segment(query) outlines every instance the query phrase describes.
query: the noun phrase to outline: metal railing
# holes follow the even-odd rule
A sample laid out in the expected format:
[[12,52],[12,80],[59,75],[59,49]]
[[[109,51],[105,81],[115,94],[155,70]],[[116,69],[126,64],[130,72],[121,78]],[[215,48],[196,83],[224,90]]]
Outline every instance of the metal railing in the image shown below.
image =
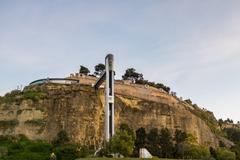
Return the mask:
[[46,78],[44,79],[39,79],[34,81],[29,84],[29,85],[33,85],[47,83],[51,83],[66,84],[72,84],[79,83],[79,80],[67,78]]

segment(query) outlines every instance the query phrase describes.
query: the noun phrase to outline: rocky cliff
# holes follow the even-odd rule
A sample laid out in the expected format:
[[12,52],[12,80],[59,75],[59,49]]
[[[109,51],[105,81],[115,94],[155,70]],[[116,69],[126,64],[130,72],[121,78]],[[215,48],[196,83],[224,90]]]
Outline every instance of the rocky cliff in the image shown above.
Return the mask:
[[[104,88],[96,91],[88,84],[56,84],[46,83],[27,87],[22,91],[15,91],[0,99],[0,135],[12,135],[23,134],[32,139],[41,139],[49,141],[53,140],[57,133],[63,129],[67,131],[72,141],[97,147],[103,142],[104,120]],[[183,130],[195,136],[199,144],[206,144],[214,146],[218,145],[220,140],[231,145],[231,143],[218,135],[214,131],[218,126],[212,127],[201,115],[195,107],[190,105],[179,99],[157,89],[139,85],[127,84],[116,82],[115,93],[116,91],[115,104],[115,123],[117,129],[120,123],[128,123],[134,130],[143,127],[148,130],[152,128],[159,128],[167,127],[173,132],[177,129]]]

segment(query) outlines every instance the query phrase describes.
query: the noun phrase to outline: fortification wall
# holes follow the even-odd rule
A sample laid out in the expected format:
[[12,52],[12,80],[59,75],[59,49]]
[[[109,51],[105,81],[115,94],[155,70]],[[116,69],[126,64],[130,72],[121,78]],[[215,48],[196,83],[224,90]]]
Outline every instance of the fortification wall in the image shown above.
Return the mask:
[[[175,106],[179,101],[179,100],[172,96],[168,96],[170,95],[164,91],[165,90],[155,88],[147,85],[142,85],[130,83],[129,81],[117,80],[115,80],[115,94],[117,94],[125,96],[133,97],[151,101],[159,102],[168,104],[171,103],[171,105]],[[70,78],[77,79],[80,81],[80,84],[91,85],[92,85],[96,82],[97,78],[95,77],[77,74],[73,75],[73,73],[70,77]],[[102,86],[104,87],[104,83]]]

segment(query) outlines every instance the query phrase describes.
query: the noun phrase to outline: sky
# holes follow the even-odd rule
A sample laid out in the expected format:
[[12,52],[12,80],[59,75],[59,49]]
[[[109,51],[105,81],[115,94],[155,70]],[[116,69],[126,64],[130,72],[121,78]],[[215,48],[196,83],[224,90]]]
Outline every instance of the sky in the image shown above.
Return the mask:
[[119,80],[126,69],[132,67],[144,75],[145,79],[165,84],[180,97],[184,99],[190,98],[196,104],[213,112],[217,118],[230,118],[236,122],[240,120],[240,1],[236,0],[161,0],[133,0],[129,1],[105,0],[40,0],[36,1],[30,0],[0,0],[0,95],[7,93],[21,85],[26,86],[32,81],[40,78],[53,77],[66,77],[71,73],[78,72],[80,64],[86,66],[93,72],[95,64],[104,63],[105,56],[109,53],[115,54],[115,63],[116,76]]

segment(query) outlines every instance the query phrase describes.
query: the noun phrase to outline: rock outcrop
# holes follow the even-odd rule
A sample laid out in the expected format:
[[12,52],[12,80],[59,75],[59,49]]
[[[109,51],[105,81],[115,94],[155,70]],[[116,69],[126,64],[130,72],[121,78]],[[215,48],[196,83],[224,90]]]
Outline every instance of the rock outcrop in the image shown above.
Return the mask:
[[[6,101],[2,100],[0,104],[0,135],[12,135],[23,134],[32,139],[39,139],[52,141],[60,130],[66,130],[70,137],[71,141],[89,145],[96,147],[100,146],[103,140],[104,128],[104,88],[96,91],[91,87],[90,83],[66,85],[67,84],[53,84],[49,83],[26,87],[23,92],[16,93],[11,100]],[[187,104],[177,98],[157,89],[145,86],[129,84],[124,84],[120,82],[116,82],[115,93],[116,91],[115,104],[115,123],[116,129],[122,123],[126,123],[136,130],[142,126],[148,130],[152,128],[162,128],[166,127],[173,132],[177,129],[183,130],[195,136],[198,143],[217,146],[219,142],[218,136],[214,134],[207,123],[194,113],[195,108]],[[231,143],[227,141],[225,143]]]

